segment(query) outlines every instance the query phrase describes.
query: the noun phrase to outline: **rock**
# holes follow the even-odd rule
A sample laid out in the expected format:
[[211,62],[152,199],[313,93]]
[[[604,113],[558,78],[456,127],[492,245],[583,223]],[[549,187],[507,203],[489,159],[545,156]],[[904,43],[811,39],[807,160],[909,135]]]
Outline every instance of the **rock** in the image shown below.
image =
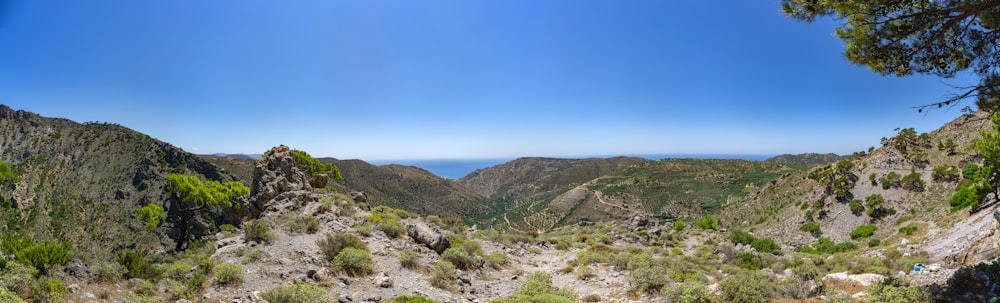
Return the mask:
[[644,228],[649,225],[650,221],[649,216],[645,214],[638,214],[629,219],[628,225],[630,232],[634,232]]
[[353,283],[353,279],[352,279],[348,277],[342,277],[344,276],[340,277],[339,276],[339,281],[345,284],[346,285],[350,285]]
[[378,286],[384,288],[392,288],[393,286],[393,281],[387,274],[383,273],[382,277],[380,277],[377,281]]
[[254,217],[266,210],[269,202],[282,193],[293,191],[309,191],[313,189],[312,183],[319,183],[317,177],[310,176],[298,168],[295,158],[287,146],[281,145],[271,149],[255,162],[250,201]]
[[367,202],[367,196],[365,192],[355,191],[349,193],[349,194],[353,201],[358,202]]
[[96,299],[97,297],[96,295],[90,292],[88,292],[84,294],[84,298],[85,297],[89,299]]
[[460,282],[469,285],[471,285],[471,277],[470,277],[468,272],[461,270],[457,270],[456,272],[456,276]]
[[74,293],[78,292],[81,288],[79,285],[74,283],[75,284],[71,284],[66,288],[68,289],[70,293]]
[[443,253],[447,249],[451,247],[450,240],[430,224],[422,220],[410,220],[407,226],[407,235],[419,244],[422,244],[433,250],[439,254]]
[[74,259],[65,266],[65,271],[71,276],[77,279],[83,280],[90,278],[90,272],[87,266],[82,260],[78,259]]
[[353,301],[351,300],[353,299],[349,296],[345,294],[340,294],[338,297],[338,303],[345,303]]
[[191,301],[184,299],[179,299],[174,302],[175,303],[192,303]]

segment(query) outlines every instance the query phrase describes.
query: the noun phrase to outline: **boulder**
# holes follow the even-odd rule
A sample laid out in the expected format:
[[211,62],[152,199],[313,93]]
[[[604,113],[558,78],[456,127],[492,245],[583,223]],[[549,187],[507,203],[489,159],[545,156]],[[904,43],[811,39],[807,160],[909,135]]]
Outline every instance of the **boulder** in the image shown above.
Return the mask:
[[312,191],[313,187],[311,183],[316,180],[300,169],[289,147],[281,145],[271,149],[255,162],[250,200],[255,216],[263,212],[267,207],[268,202],[283,193],[293,191]]
[[365,192],[355,191],[349,193],[351,198],[356,202],[367,202],[367,196]]
[[443,253],[447,249],[451,247],[450,240],[441,232],[430,224],[422,220],[410,220],[407,226],[407,235],[419,244],[422,244],[433,250],[439,254]]

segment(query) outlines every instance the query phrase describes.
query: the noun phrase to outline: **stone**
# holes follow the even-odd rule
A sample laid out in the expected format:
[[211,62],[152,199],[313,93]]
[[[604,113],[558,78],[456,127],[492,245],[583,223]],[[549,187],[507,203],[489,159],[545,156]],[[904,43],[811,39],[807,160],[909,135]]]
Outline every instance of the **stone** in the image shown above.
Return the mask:
[[441,254],[447,249],[451,247],[450,240],[442,233],[427,222],[420,220],[409,220],[409,224],[407,226],[407,235],[419,244],[422,244],[435,251],[436,253]]
[[338,303],[345,303],[353,301],[351,300],[353,299],[349,296],[345,294],[340,294],[338,297]]
[[84,280],[90,278],[90,271],[86,264],[80,259],[74,259],[65,266],[65,271],[71,276],[77,279]]

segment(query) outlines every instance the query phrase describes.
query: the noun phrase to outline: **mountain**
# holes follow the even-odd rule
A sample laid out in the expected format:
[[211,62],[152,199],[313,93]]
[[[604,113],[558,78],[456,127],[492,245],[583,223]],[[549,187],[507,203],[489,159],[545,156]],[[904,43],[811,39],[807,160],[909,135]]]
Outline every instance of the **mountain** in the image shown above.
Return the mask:
[[332,158],[318,158],[321,162],[334,164],[340,169],[343,179],[336,182],[338,189],[365,192],[371,205],[384,205],[424,214],[432,214],[444,217],[457,218],[470,218],[480,216],[489,211],[483,197],[448,180],[417,167],[392,164],[378,166],[359,160],[340,160]]
[[[170,215],[178,210],[166,189],[165,176],[170,173],[184,173],[201,175],[205,178],[223,181],[235,180],[234,176],[190,153],[130,129],[114,124],[90,122],[82,124],[65,119],[43,117],[36,114],[0,105],[0,160],[10,165],[19,178],[13,186],[3,188],[0,194],[14,201],[9,209],[0,207],[0,221],[5,223],[4,230],[40,241],[67,241],[73,243],[74,250],[84,255],[97,258],[107,257],[114,248],[131,247],[153,250],[164,249],[173,246],[174,221],[170,219],[161,227],[150,229],[144,227],[144,222],[136,218],[137,208],[149,204],[161,205]],[[212,213],[213,220],[219,224],[232,221],[232,217],[218,211]]]
[[804,154],[799,154],[795,155],[791,154],[783,154],[767,159],[766,161],[770,162],[793,165],[801,165],[810,166],[827,164],[835,162],[845,157],[831,153],[820,154],[816,153],[806,153]]
[[699,216],[716,209],[724,202],[739,198],[746,194],[748,189],[801,169],[779,163],[728,159],[666,159],[655,161],[638,158],[619,157],[603,159],[597,158],[575,159],[524,158],[476,171],[454,182],[488,198],[494,210],[492,214],[479,220],[484,224],[498,227],[507,226],[519,229],[538,229],[545,230],[582,221],[627,220],[636,215],[649,215],[666,218]]
[[[902,129],[897,136],[883,140],[883,147],[840,160],[835,164],[829,164],[793,174],[770,183],[744,198],[725,205],[718,217],[726,224],[755,231],[757,235],[766,236],[795,247],[814,244],[821,237],[837,242],[857,240],[850,233],[864,226],[874,226],[874,233],[864,241],[877,240],[882,243],[918,243],[907,247],[909,253],[924,253],[932,260],[948,260],[957,264],[970,264],[996,256],[999,240],[972,240],[1000,236],[997,232],[998,223],[991,219],[997,205],[984,202],[985,208],[971,215],[967,209],[952,211],[949,202],[961,179],[961,171],[968,164],[980,164],[981,158],[973,147],[980,131],[989,129],[988,113],[978,112],[961,116],[932,132],[919,134],[911,129]],[[885,200],[881,205],[869,204],[869,201]],[[941,173],[947,168],[952,170],[950,177]],[[808,222],[815,227],[804,227]]]

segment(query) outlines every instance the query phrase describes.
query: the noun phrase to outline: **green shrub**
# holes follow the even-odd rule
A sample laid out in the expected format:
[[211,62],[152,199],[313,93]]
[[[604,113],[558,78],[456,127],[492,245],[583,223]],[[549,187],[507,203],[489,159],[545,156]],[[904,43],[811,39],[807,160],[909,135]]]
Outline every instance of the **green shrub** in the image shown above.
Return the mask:
[[758,270],[763,268],[763,261],[759,255],[751,252],[742,252],[738,254],[738,259],[739,263],[737,265],[745,269],[754,270]]
[[333,261],[343,249],[351,247],[368,251],[367,250],[367,244],[355,235],[344,233],[333,233],[331,234],[326,234],[325,237],[320,239],[316,242],[322,252],[328,261]]
[[849,234],[851,238],[855,240],[865,238],[872,236],[877,228],[875,225],[869,224],[864,224],[857,227]]
[[507,265],[511,262],[510,258],[505,254],[503,252],[497,251],[486,256],[486,266],[488,266],[495,269],[499,269]]
[[401,252],[399,256],[401,266],[408,269],[416,269],[419,265],[419,257],[417,253],[413,250],[409,248],[404,248]]
[[117,281],[124,277],[127,272],[125,268],[121,264],[117,263],[102,262],[95,265],[92,269],[96,281],[109,282]]
[[904,280],[894,277],[889,277],[881,282],[869,288],[866,292],[866,301],[871,302],[897,303],[928,302],[929,292],[916,286],[911,286]]
[[338,168],[333,163],[323,163],[310,156],[309,154],[303,151],[293,149],[291,152],[296,161],[297,166],[309,173],[311,176],[315,177],[321,174],[326,174],[333,179],[341,179],[342,177]]
[[164,208],[154,203],[150,203],[142,207],[137,210],[137,216],[139,220],[146,222],[146,228],[154,228],[159,227],[162,223],[164,219]]
[[687,224],[682,220],[677,220],[672,223],[672,227],[674,231],[680,232],[681,231],[685,228]]
[[857,248],[857,245],[851,242],[833,243],[828,237],[819,237],[816,242],[809,246],[797,248],[795,251],[813,254],[831,254],[853,250]]
[[307,214],[295,214],[290,218],[288,225],[290,231],[296,233],[314,233],[318,230],[320,225],[318,219],[311,215]]
[[729,239],[735,244],[741,244],[748,245],[752,243],[755,238],[750,234],[739,229],[735,229],[730,232]]
[[967,187],[963,187],[958,189],[949,200],[949,204],[951,207],[951,211],[954,212],[971,206],[974,211],[977,208],[979,203],[983,196],[977,186],[971,186]]
[[281,286],[267,291],[262,294],[263,299],[271,303],[333,303],[332,299],[328,294],[327,289],[315,285],[299,282],[292,285]]
[[441,255],[442,259],[451,263],[460,269],[467,270],[473,270],[482,268],[485,262],[483,259],[483,251],[479,244],[473,241],[459,239],[459,237],[449,237],[455,239],[452,243],[453,246],[444,251]]
[[851,199],[848,204],[851,210],[854,214],[858,215],[864,212],[864,210],[863,201],[862,201],[858,199]]
[[63,298],[68,294],[68,290],[64,282],[56,278],[45,276],[41,276],[30,286],[32,297],[36,302],[63,302]]
[[648,253],[643,252],[632,256],[628,261],[629,279],[631,287],[640,290],[648,292],[657,292],[669,283],[672,275],[668,267]]
[[406,233],[406,228],[398,217],[393,217],[391,218],[386,218],[380,221],[376,224],[376,228],[386,234],[390,238],[396,238]]
[[714,293],[703,283],[691,281],[688,281],[683,283],[665,287],[661,292],[661,296],[665,298],[670,302],[675,303],[713,303],[718,301]]
[[237,256],[241,257],[241,263],[246,264],[255,262],[259,260],[263,252],[256,248],[245,248],[237,251],[236,254]]
[[9,303],[26,303],[24,300],[17,296],[17,294],[12,291],[11,291],[4,287],[0,287],[0,302]]
[[880,245],[881,245],[881,241],[878,239],[870,239],[868,242],[868,246],[871,247],[876,247]]
[[534,271],[531,275],[514,293],[510,302],[522,302],[526,301],[535,302],[572,302],[577,298],[576,294],[569,290],[564,288],[557,288],[552,285],[551,276],[542,271]]
[[442,289],[450,289],[452,286],[456,278],[455,273],[456,268],[453,264],[447,261],[439,261],[434,264],[429,277],[429,281],[432,286]]
[[764,253],[771,253],[779,249],[779,246],[775,243],[773,239],[769,238],[755,238],[751,244],[751,246],[759,252]]
[[33,245],[33,242],[30,238],[18,236],[12,233],[7,232],[0,237],[0,251],[7,255],[14,255],[21,250]]
[[922,174],[917,172],[911,172],[911,173],[903,177],[901,181],[901,186],[905,189],[911,191],[915,191],[919,192],[923,191],[926,185],[924,181],[921,178]]
[[354,226],[354,230],[364,237],[370,237],[372,233],[373,229],[372,225],[367,222],[363,222],[359,224]]
[[159,277],[160,272],[146,259],[146,253],[141,251],[126,249],[119,251],[116,255],[116,261],[124,267],[125,269],[126,276],[130,278],[138,278],[148,280],[154,280]]
[[934,168],[932,174],[932,179],[936,182],[957,182],[960,176],[959,173],[958,168],[953,166],[947,165],[941,165]]
[[775,292],[774,287],[769,278],[766,274],[759,272],[742,272],[728,277],[719,282],[718,288],[723,297],[726,302],[741,303],[766,303],[772,298]]
[[879,194],[874,194],[865,198],[865,205],[867,209],[866,214],[875,219],[880,219],[886,216],[895,214],[896,213],[895,209],[885,207],[885,201],[884,197]]
[[237,285],[241,284],[244,280],[244,269],[240,265],[231,263],[220,263],[214,267],[213,271],[215,275],[217,282],[222,285]]
[[980,170],[980,168],[977,164],[973,163],[968,163],[963,169],[962,173],[963,179],[970,180],[974,180],[978,178]]
[[835,195],[836,199],[841,200],[848,198],[850,194],[850,190],[854,183],[846,176],[840,176],[834,180],[832,187],[833,191]]
[[808,232],[814,235],[816,235],[820,234],[820,226],[817,222],[810,221],[800,226],[800,230],[806,232]]
[[149,297],[145,294],[139,294],[130,292],[125,294],[124,303],[158,303],[163,302],[155,297]]
[[431,300],[419,295],[414,295],[416,296],[400,296],[395,298],[390,302],[395,303],[438,303],[435,301]]
[[346,247],[339,252],[333,261],[334,267],[346,273],[351,276],[357,276],[366,275],[370,273],[373,267],[371,255],[368,250],[351,247]]
[[3,263],[5,265],[0,268],[0,288],[15,290],[22,286],[27,285],[35,280],[35,275],[39,274],[36,268],[16,262],[10,261]]
[[918,229],[918,227],[914,225],[911,225],[900,228],[898,231],[906,236],[910,236],[914,234]]
[[64,265],[72,260],[72,256],[69,252],[69,245],[45,242],[41,243],[35,244],[22,249],[16,253],[17,261],[23,264],[35,267],[43,274],[47,273],[48,269],[56,265]]
[[244,239],[247,242],[255,242],[265,244],[271,244],[277,239],[277,235],[263,219],[259,219],[257,220],[251,220],[243,223]]
[[706,215],[705,217],[696,221],[696,226],[703,230],[717,230],[718,226],[717,227],[718,223],[713,219],[711,215]]

